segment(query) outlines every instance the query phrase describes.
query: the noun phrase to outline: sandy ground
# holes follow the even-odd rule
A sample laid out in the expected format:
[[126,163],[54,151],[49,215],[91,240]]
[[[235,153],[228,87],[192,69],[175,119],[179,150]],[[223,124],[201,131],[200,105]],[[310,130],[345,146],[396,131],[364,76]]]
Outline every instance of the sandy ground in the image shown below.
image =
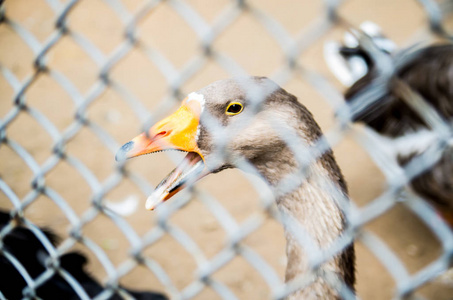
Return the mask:
[[[106,145],[89,129],[84,127],[67,143],[65,150],[68,156],[84,164],[101,184],[106,184],[117,169],[114,160],[114,149],[140,132],[142,125],[138,117],[117,91],[107,87],[86,109],[86,117],[113,137],[112,143]],[[383,240],[412,275],[442,255],[439,243],[425,225],[400,203],[364,228]],[[270,76],[285,62],[282,50],[253,16],[244,12],[215,40],[213,48],[228,55],[250,74]],[[414,0],[392,1],[355,0],[345,2],[338,13],[356,25],[366,20],[374,21],[400,46],[426,38],[427,27],[424,13]],[[198,37],[168,3],[161,3],[138,24],[140,40],[149,47],[160,51],[180,71],[199,51]],[[159,115],[168,113],[157,109],[160,102],[169,92],[168,82],[142,50],[134,48],[113,66],[109,77],[126,87],[148,110]],[[124,40],[124,26],[114,11],[101,0],[79,2],[68,15],[67,23],[71,31],[83,36],[96,46],[104,56],[109,57]],[[346,135],[333,149],[348,182],[352,199],[357,206],[364,206],[385,190],[385,178],[364,150]],[[198,184],[198,188],[218,199],[224,209],[240,224],[261,210],[256,192],[243,174],[233,170],[210,176]],[[172,216],[169,222],[174,228],[182,230],[194,241],[207,259],[212,259],[225,246],[226,232],[204,202],[196,197]],[[64,74],[83,97],[89,94],[99,75],[99,68],[71,37],[64,36],[48,52],[46,63],[51,70]],[[41,74],[26,91],[25,100],[28,106],[38,111],[51,121],[59,132],[65,132],[74,121],[75,103],[49,74]],[[197,269],[195,258],[170,233],[145,249],[145,255],[154,260],[165,270],[176,288],[183,289],[194,280]],[[390,299],[395,289],[395,281],[380,261],[387,257],[376,257],[365,245],[357,242],[357,291],[361,299]],[[85,217],[93,197],[91,187],[70,161],[60,161],[45,177],[46,185],[60,195],[77,215]],[[262,277],[244,258],[238,256],[216,272],[213,278],[228,286],[239,299],[266,299],[271,291]],[[322,1],[255,1],[250,2],[277,20],[291,35],[296,36],[323,13]],[[22,146],[40,166],[52,156],[52,138],[29,113],[21,112],[6,128],[6,136]],[[7,0],[5,4],[7,17],[27,29],[42,43],[47,42],[54,32],[55,16],[45,1]],[[260,255],[282,279],[286,262],[282,227],[269,217],[261,227],[247,237],[243,243]],[[114,266],[119,267],[129,254],[130,246],[127,238],[109,218],[99,215],[83,227],[83,234],[98,244],[106,253]],[[0,65],[9,69],[19,81],[26,81],[33,72],[34,54],[19,37],[4,24],[0,24]],[[109,189],[105,198],[112,202],[119,202],[130,196],[140,199],[138,211],[124,218],[140,237],[156,227],[156,214],[146,211],[143,206],[146,195],[131,180],[123,179],[113,189]],[[0,148],[0,178],[5,181],[19,198],[23,199],[31,190],[32,171],[14,151],[2,144]],[[333,111],[327,101],[300,76],[295,76],[283,86],[309,108],[326,132],[333,125]],[[52,200],[42,194],[26,208],[25,215],[37,224],[50,227],[66,238],[70,227],[67,218]],[[135,159],[127,163],[126,169],[140,175],[150,186],[154,186],[173,168],[173,163],[165,153]],[[306,67],[320,73],[341,91],[341,87],[328,71],[321,54],[324,41],[340,39],[344,29],[334,27],[298,58]],[[228,77],[228,73],[216,62],[208,60],[182,87],[182,93],[191,92],[217,79]],[[119,282],[129,287],[166,291],[164,287],[148,269],[140,265],[123,276]],[[225,0],[209,1],[191,0],[186,2],[210,24],[230,3]],[[433,281],[418,290],[418,294],[430,299],[453,299],[453,287]],[[0,119],[4,120],[11,112],[14,91],[0,75]],[[97,278],[105,279],[107,274],[100,262],[85,246],[79,244],[74,247],[88,254],[91,261],[89,269]],[[207,286],[195,299],[219,299],[218,295]],[[128,12],[135,12],[141,5],[140,0],[122,0]],[[4,193],[0,193],[0,208],[11,208],[12,204]]]

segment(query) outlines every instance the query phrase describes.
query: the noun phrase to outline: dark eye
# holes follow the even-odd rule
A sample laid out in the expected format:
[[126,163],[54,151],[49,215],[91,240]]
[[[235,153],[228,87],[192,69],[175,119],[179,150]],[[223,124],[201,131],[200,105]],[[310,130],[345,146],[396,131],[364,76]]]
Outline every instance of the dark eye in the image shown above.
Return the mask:
[[243,109],[243,105],[241,103],[235,102],[233,102],[229,104],[226,110],[226,114],[229,115],[235,115],[241,113]]

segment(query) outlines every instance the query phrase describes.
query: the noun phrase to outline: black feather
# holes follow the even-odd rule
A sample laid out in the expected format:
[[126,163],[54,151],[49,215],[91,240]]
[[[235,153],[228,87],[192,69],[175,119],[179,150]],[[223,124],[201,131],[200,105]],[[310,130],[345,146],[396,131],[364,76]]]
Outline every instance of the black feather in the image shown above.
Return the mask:
[[[47,251],[40,241],[31,230],[19,223],[8,233],[4,237],[1,241],[3,251],[0,251],[0,291],[8,300],[23,299],[23,291],[27,284],[16,268],[5,255],[5,252],[13,256],[23,265],[30,276],[35,279],[46,270],[46,261],[49,256]],[[90,297],[94,297],[103,291],[104,287],[88,273],[84,269],[89,260],[81,253],[75,252],[70,252],[63,255],[59,258],[60,267],[70,274],[82,287]],[[58,299],[79,299],[78,295],[63,277],[56,273],[37,289],[36,293],[39,298],[47,300]],[[140,291],[124,289],[136,299],[143,300],[164,300],[168,298],[159,293]],[[15,222],[11,218],[9,213],[0,210],[0,231],[11,222]],[[50,230],[43,228],[40,229],[55,247],[59,237]],[[122,299],[117,293],[107,299],[113,300]]]

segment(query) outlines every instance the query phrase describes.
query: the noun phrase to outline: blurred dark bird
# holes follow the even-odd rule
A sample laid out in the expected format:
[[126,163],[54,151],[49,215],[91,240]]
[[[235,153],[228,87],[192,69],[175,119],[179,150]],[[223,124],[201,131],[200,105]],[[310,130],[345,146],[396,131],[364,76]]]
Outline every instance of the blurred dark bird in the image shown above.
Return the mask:
[[[436,139],[436,132],[410,104],[411,99],[402,94],[397,82],[404,82],[417,96],[421,96],[426,102],[451,129],[453,119],[453,45],[449,44],[431,46],[416,50],[410,49],[387,57],[395,62],[399,62],[391,78],[385,85],[385,91],[371,101],[359,111],[355,111],[351,119],[355,122],[362,122],[384,137],[391,138],[400,151],[397,155],[398,162],[403,166],[424,152]],[[411,186],[414,191],[431,203],[449,224],[453,227],[453,151],[450,138],[441,156],[435,164],[411,180]],[[381,61],[375,61],[375,56],[371,55],[358,41],[352,48],[344,45],[337,47],[338,56],[329,60],[341,59],[346,66],[351,59],[361,60],[366,67],[366,73],[348,88],[345,94],[346,101],[352,104],[356,96],[370,88],[380,75],[379,65]],[[376,48],[386,55],[391,54],[393,50],[383,49],[380,43],[375,43]],[[381,35],[380,40],[386,39]],[[331,69],[336,66],[330,64]],[[368,37],[375,41],[373,36]]]
[[[15,267],[5,255],[8,253],[21,263],[31,278],[35,279],[46,270],[46,261],[49,256],[44,246],[31,230],[19,224],[15,227],[1,239],[2,247],[0,253],[0,291],[6,299],[12,300],[24,298],[22,292],[27,285],[24,279]],[[77,252],[70,252],[63,255],[59,258],[60,267],[73,276],[73,277],[84,289],[88,296],[93,297],[104,291],[104,287],[89,274],[84,269],[88,262],[86,257],[82,254]],[[36,290],[36,296],[44,300],[79,299],[79,297],[66,280],[57,273],[47,279],[43,285],[39,286]],[[157,293],[131,290],[126,288],[127,293],[136,299],[143,300],[163,300],[167,299],[164,295]],[[8,212],[0,211],[0,232],[12,221]],[[56,245],[58,238],[52,231],[41,227],[40,229],[52,244]],[[115,294],[107,298],[111,300],[124,299],[120,295]]]

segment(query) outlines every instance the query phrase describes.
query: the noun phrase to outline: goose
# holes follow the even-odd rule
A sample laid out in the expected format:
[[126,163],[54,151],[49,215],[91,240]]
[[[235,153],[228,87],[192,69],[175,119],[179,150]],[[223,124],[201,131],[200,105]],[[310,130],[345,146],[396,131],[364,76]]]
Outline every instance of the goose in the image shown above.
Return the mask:
[[[16,267],[8,258],[8,254],[12,255],[16,260],[22,264],[31,278],[35,279],[46,271],[46,260],[49,256],[47,251],[41,242],[31,230],[19,223],[10,231],[1,237],[0,260],[0,293],[7,299],[22,299],[24,290],[28,285]],[[80,285],[89,297],[94,297],[103,291],[104,287],[98,282],[88,273],[84,269],[88,262],[87,257],[78,252],[73,251],[64,254],[59,257],[59,266],[72,276]],[[36,296],[32,299],[45,299],[49,300],[68,299],[80,299],[78,295],[63,277],[57,273],[52,276],[36,289]],[[150,292],[132,290],[122,288],[135,299],[140,300],[166,300],[167,298],[162,294]],[[12,222],[11,216],[10,212],[6,211],[0,210],[0,232]],[[38,228],[51,243],[54,247],[57,243],[59,238],[52,230],[45,228]],[[106,299],[113,300],[123,299],[121,295],[115,294]]]
[[[386,90],[375,99],[368,99],[370,104],[352,115],[352,121],[364,123],[380,136],[390,139],[398,149],[396,154],[398,163],[403,166],[407,165],[414,158],[425,152],[431,143],[437,138],[434,129],[406,102],[396,86],[396,79],[401,80],[414,92],[422,97],[426,102],[451,128],[453,117],[453,44],[441,44],[415,49],[408,49],[390,57],[394,62],[404,61],[397,68],[385,86]],[[453,150],[450,138],[438,161],[424,172],[413,178],[410,184],[412,190],[430,203],[450,226],[453,227]],[[347,103],[352,103],[357,95],[366,91],[380,77],[379,68],[379,61],[375,61],[365,48],[358,44],[354,47],[345,46],[338,49],[346,61],[352,56],[363,59],[366,63],[368,70],[365,75],[352,84],[345,92],[345,99]],[[377,45],[383,53],[391,54]]]
[[[129,158],[170,149],[188,152],[181,163],[163,179],[146,201],[146,208],[151,210],[175,195],[178,191],[209,174],[236,167],[244,160],[250,164],[274,192],[276,204],[281,214],[290,220],[294,220],[307,235],[318,249],[324,250],[329,248],[338,238],[343,237],[348,224],[344,202],[349,200],[346,183],[330,149],[322,152],[313,146],[322,138],[322,132],[309,110],[292,95],[266,77],[243,77],[219,80],[187,96],[178,110],[122,146],[116,154],[116,160],[121,161]],[[329,284],[322,274],[332,274],[347,286],[349,291],[354,294],[355,275],[355,256],[353,244],[351,240],[346,246],[330,260],[321,264],[309,285],[288,295],[288,299],[340,299],[339,288]],[[308,252],[291,226],[283,222],[286,241],[287,267],[284,281],[289,282],[310,271]],[[302,164],[288,144],[288,140],[297,141],[308,146],[311,153],[316,153],[314,161],[306,166]],[[291,189],[282,191],[278,185],[291,177],[293,185]],[[307,170],[305,177],[301,175],[301,170]],[[265,99],[260,102],[255,99]]]

